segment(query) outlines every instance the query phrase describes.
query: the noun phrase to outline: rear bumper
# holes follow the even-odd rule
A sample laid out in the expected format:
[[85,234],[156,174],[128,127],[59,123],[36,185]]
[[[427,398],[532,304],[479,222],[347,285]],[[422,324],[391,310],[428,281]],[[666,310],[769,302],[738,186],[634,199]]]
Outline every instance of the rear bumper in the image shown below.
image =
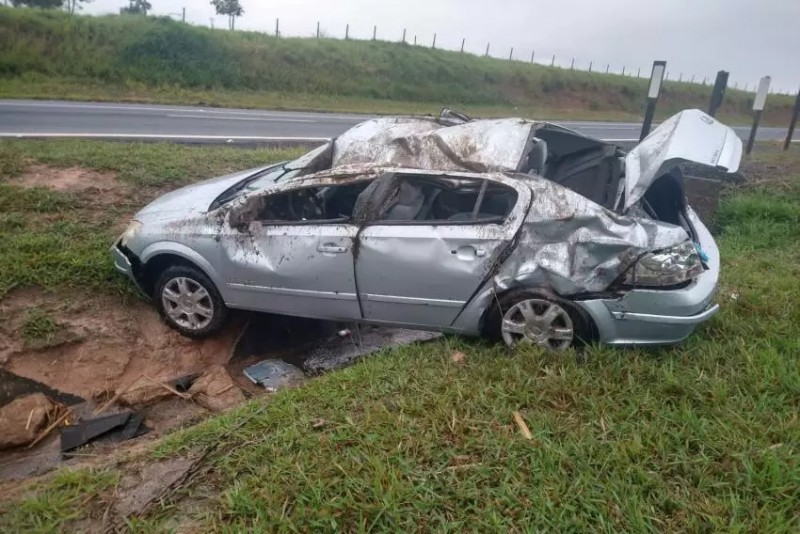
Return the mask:
[[[699,324],[708,320],[719,311],[719,305],[710,302],[698,312],[688,315],[666,315],[628,311],[614,311],[619,301],[594,300],[576,303],[591,317],[597,328],[600,342],[612,345],[656,345],[678,343],[690,335]],[[652,312],[653,306],[647,306],[648,312]]]
[[714,303],[720,267],[719,251],[711,235],[693,211],[688,212],[699,242],[708,256],[708,269],[684,288],[657,290],[649,289],[633,289],[617,299],[600,299],[574,302],[590,316],[596,325],[600,341],[611,345],[649,345],[677,343],[691,334],[698,325],[714,316],[719,310],[719,306]]

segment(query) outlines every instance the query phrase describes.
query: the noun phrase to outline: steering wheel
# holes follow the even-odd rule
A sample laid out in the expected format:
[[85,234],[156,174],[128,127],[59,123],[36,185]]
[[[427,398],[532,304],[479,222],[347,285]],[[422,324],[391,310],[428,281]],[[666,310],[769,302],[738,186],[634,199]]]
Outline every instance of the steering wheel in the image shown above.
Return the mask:
[[297,199],[302,202],[299,212],[295,208],[295,194],[288,194],[288,209],[293,220],[317,220],[322,218],[324,211],[321,199],[314,193],[307,191],[297,191],[297,197],[306,197]]

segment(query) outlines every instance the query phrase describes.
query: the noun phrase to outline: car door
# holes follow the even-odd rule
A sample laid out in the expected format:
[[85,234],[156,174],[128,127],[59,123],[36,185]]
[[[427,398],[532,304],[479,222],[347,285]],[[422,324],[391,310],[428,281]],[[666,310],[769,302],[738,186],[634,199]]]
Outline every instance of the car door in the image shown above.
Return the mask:
[[[351,221],[355,196],[368,185],[362,178],[331,185],[320,186],[312,183],[267,195],[260,201],[256,198],[238,210],[242,213],[254,213],[252,220],[232,223],[241,229],[232,236],[223,248],[228,268],[228,289],[233,298],[232,307],[323,319],[350,320],[360,317],[354,277],[353,263],[354,241],[359,228]],[[317,195],[322,191],[330,192],[338,188],[352,188],[347,196],[352,197],[344,209],[347,213],[315,214],[313,207],[306,211],[300,206],[295,206],[291,213],[287,212],[287,198],[309,191]]]
[[[368,220],[359,234],[355,268],[358,293],[364,318],[369,321],[433,328],[443,328],[449,326],[489,274],[498,258],[517,232],[530,204],[531,190],[517,181],[497,177],[489,182],[478,175],[458,174],[439,175],[414,173],[399,175],[399,183],[388,190],[387,197],[395,196],[394,204],[391,199],[375,200],[385,208],[378,211],[372,220]],[[442,204],[442,189],[433,202],[425,189],[436,190],[431,185],[421,185],[424,197],[421,202],[411,186],[404,191],[402,184],[409,180],[424,184],[465,181],[469,187],[445,190],[456,204],[462,204],[463,213],[436,213],[436,203]],[[483,213],[481,204],[487,205],[486,188],[482,199],[480,191],[485,185],[502,189],[514,197],[508,205]],[[467,203],[457,199],[463,195]],[[468,189],[468,196],[460,194]]]

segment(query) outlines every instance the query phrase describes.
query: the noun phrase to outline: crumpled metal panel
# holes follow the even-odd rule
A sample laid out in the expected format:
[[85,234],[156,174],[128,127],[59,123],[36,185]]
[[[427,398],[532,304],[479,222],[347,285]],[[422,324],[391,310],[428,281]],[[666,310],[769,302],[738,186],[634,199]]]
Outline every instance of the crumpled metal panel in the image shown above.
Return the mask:
[[528,149],[532,134],[539,123],[518,119],[481,120],[458,125],[444,126],[432,118],[408,117],[389,117],[370,120],[357,125],[337,138],[334,145],[333,167],[362,164],[445,171],[467,171],[478,172],[501,171],[517,171]]
[[521,227],[516,246],[504,263],[499,267],[494,277],[495,286],[502,290],[520,286],[547,287],[562,295],[604,291],[641,255],[651,250],[672,246],[690,238],[685,230],[679,227],[645,218],[622,216],[604,208],[568,189],[538,177],[532,177],[526,180],[533,191],[533,204]]

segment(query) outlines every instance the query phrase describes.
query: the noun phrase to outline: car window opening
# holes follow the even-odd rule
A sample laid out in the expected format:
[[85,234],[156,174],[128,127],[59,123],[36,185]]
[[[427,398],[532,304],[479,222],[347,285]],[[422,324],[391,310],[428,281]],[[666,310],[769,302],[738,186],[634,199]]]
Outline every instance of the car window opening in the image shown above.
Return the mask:
[[513,188],[487,180],[471,179],[444,179],[422,176],[401,176],[396,176],[397,182],[379,217],[380,221],[403,222],[419,221],[460,223],[483,222],[499,222],[506,218],[516,204],[517,194]]
[[256,219],[263,223],[289,222],[293,223],[314,222],[344,222],[352,219],[358,197],[369,185],[370,181],[362,181],[357,183],[337,186],[308,187],[284,192],[268,196],[261,199],[261,205],[258,209]]

